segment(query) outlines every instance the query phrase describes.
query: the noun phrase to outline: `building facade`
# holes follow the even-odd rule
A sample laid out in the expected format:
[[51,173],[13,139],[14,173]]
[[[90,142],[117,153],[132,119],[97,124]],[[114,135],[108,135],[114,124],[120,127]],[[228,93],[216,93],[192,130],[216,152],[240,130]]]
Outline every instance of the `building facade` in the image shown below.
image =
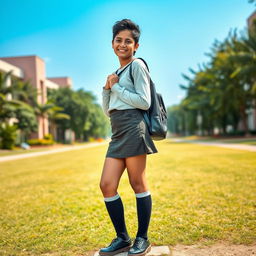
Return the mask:
[[[41,58],[35,55],[29,56],[4,57],[0,57],[0,72],[6,73],[12,71],[12,76],[20,79],[25,81],[29,81],[32,86],[35,87],[38,93],[37,98],[37,102],[40,104],[45,104],[47,101],[47,88],[58,89],[64,87],[72,88],[72,79],[69,77],[46,77],[46,72],[45,61]],[[45,135],[49,133],[49,123],[47,118],[37,117],[38,125],[38,132],[32,133],[30,137],[33,138],[42,139]],[[11,84],[10,78],[7,82],[7,86]]]

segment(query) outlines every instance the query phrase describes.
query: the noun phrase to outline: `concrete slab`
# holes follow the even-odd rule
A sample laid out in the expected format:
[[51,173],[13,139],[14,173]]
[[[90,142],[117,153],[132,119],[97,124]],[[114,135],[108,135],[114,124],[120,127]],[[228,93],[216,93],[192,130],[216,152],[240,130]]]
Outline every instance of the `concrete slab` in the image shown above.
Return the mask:
[[[148,254],[147,252],[147,256],[157,256],[166,255],[170,255],[171,253],[168,246],[153,246],[152,245],[151,250]],[[127,256],[128,254],[128,252],[125,252],[121,253],[115,255],[117,256]],[[94,256],[99,256],[98,250],[97,252],[95,252]]]
[[[126,256],[129,254],[127,252],[123,252],[123,253],[116,254],[115,256]],[[98,250],[97,252],[95,252],[94,256],[99,256]]]
[[252,256],[256,255],[256,245],[242,245],[240,244],[236,245],[230,244],[223,242],[219,242],[213,245],[205,246],[197,244],[191,245],[177,245],[173,247],[171,247],[172,254],[170,255],[175,256]]
[[188,256],[185,252],[178,250],[172,249],[172,256]]
[[154,246],[150,249],[152,250],[146,255],[149,256],[155,256],[166,255],[170,255],[170,250],[168,246]]

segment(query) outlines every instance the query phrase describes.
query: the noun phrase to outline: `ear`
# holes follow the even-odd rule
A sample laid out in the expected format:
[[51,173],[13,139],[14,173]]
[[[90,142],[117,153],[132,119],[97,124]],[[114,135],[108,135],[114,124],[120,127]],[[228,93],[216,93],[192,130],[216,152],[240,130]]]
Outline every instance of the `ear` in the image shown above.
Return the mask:
[[136,43],[135,46],[135,50],[136,52],[139,47],[139,43]]

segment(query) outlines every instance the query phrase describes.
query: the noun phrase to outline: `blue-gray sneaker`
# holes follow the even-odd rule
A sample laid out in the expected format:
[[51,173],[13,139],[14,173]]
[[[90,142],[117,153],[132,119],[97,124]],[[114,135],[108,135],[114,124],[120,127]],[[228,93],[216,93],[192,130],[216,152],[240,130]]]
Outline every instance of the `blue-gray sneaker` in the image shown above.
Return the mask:
[[110,243],[108,247],[102,248],[100,249],[99,254],[99,255],[104,256],[111,256],[122,252],[126,252],[129,251],[130,247],[131,247],[132,243],[131,239],[127,240],[128,241],[121,239],[123,238],[118,237],[114,239],[113,239],[111,243]]
[[142,237],[136,237],[136,238],[133,245],[128,252],[128,256],[143,256],[147,254],[151,249],[151,245],[148,239],[146,239]]

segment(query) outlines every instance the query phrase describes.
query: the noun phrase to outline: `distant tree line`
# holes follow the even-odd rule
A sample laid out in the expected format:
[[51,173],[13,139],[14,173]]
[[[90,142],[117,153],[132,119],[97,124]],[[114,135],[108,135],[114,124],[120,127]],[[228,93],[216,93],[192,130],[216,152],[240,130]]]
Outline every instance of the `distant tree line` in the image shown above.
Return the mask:
[[249,4],[250,3],[256,4],[256,0],[248,0]]
[[[48,89],[48,101],[44,104],[39,104],[37,100],[39,92],[31,85],[29,81],[23,81],[12,76],[12,72],[5,73],[0,71],[0,148],[5,148],[12,149],[15,143],[27,142],[31,133],[36,132],[38,127],[37,117],[44,117],[48,119],[50,128],[56,128],[61,129],[64,133],[66,129],[71,129],[75,134],[76,140],[82,141],[86,141],[91,137],[95,138],[104,137],[109,133],[109,128],[108,121],[102,110],[100,105],[96,103],[96,98],[91,92],[87,92],[82,89],[76,91],[68,88],[61,88],[56,90]],[[17,134],[19,134],[19,141],[17,141]]]
[[101,106],[96,103],[96,98],[91,92],[87,92],[82,89],[75,91],[71,89],[67,88],[61,88],[57,90],[52,89],[48,89],[48,97],[49,101],[54,102],[58,106],[62,108],[62,112],[70,116],[70,119],[59,119],[55,121],[58,127],[63,130],[70,129],[74,131],[77,140],[82,141],[87,141],[91,137],[97,138],[101,137],[105,137],[109,132],[108,121],[102,110]]
[[[221,134],[226,134],[230,132],[226,129],[231,126],[233,134],[239,134],[242,130],[245,134],[256,132],[254,131],[249,131],[247,119],[248,115],[253,108],[256,108],[256,26],[255,21],[251,28],[247,31],[238,34],[236,30],[230,32],[226,39],[222,42],[216,40],[211,48],[211,52],[207,54],[210,58],[210,61],[199,66],[197,71],[190,68],[190,75],[182,74],[187,83],[179,86],[186,91],[186,95],[180,104],[172,106],[168,108],[168,128],[171,133],[186,135],[194,134],[209,135],[213,134],[214,128],[218,128]],[[241,120],[243,128],[239,132],[238,125]]]

